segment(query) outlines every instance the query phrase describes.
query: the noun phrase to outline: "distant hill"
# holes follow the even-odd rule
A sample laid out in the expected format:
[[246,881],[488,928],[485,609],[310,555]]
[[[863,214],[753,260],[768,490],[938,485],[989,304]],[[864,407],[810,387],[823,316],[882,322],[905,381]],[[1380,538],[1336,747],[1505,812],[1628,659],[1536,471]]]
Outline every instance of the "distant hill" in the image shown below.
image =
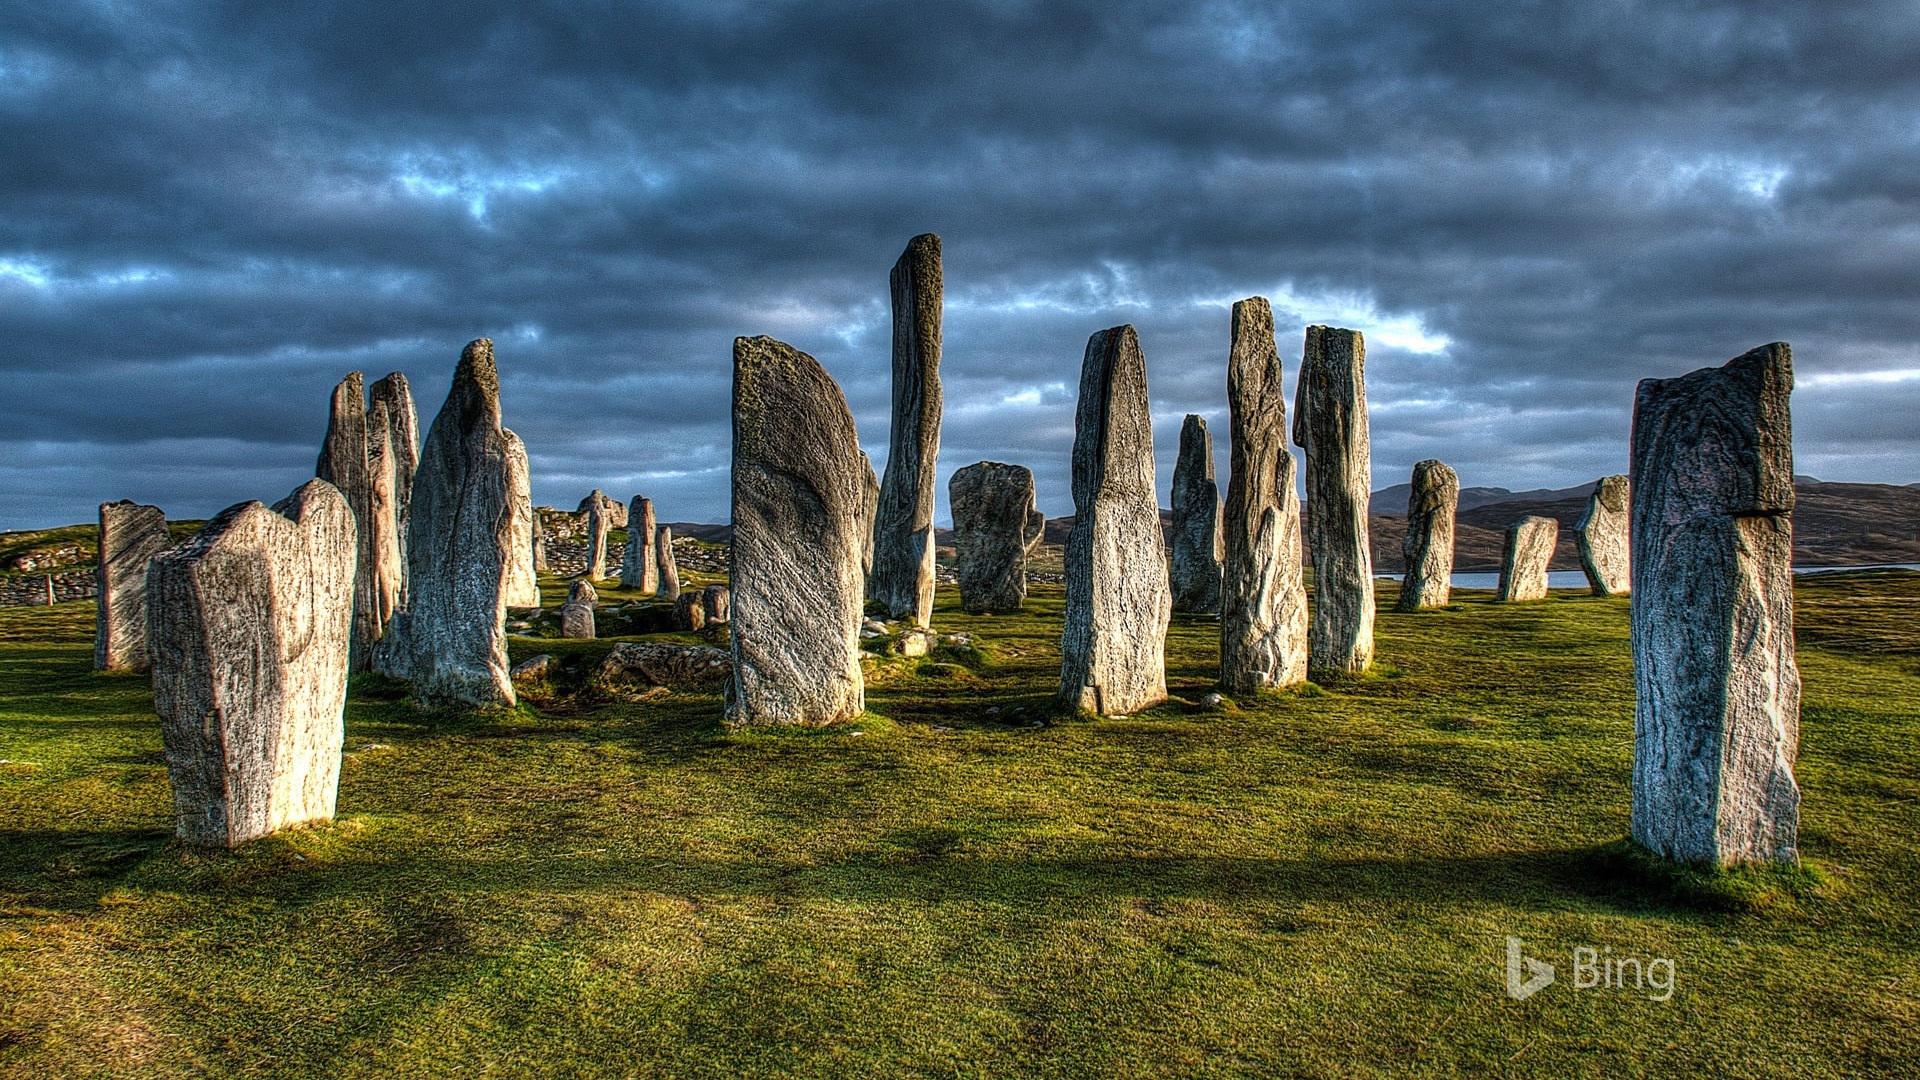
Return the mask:
[[[1517,501],[1546,502],[1574,498],[1584,501],[1593,488],[1592,483],[1564,489],[1539,489],[1517,492],[1497,487],[1465,487],[1461,491],[1457,509],[1464,511],[1498,503]],[[1369,508],[1372,515],[1404,518],[1411,488],[1411,484],[1403,483],[1377,490],[1371,495]]]

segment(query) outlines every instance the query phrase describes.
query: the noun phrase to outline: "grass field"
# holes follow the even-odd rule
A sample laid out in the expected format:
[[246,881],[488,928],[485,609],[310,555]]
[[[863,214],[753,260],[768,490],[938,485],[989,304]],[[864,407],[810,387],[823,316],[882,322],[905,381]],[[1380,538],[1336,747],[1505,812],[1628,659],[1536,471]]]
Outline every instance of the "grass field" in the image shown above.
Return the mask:
[[[1801,583],[1803,872],[1709,876],[1662,871],[1627,848],[1632,694],[1625,602],[1569,595],[1503,607],[1474,592],[1448,612],[1381,615],[1376,676],[1208,710],[1218,624],[1177,615],[1168,644],[1174,702],[1128,720],[1045,721],[1058,666],[1059,589],[1039,588],[1024,616],[965,617],[943,588],[937,625],[973,634],[983,655],[874,662],[866,721],[843,731],[762,734],[722,728],[717,694],[609,702],[575,683],[607,644],[514,640],[515,659],[546,650],[566,657],[572,674],[512,712],[481,716],[416,711],[392,683],[355,684],[337,822],[224,853],[185,851],[170,841],[170,795],[145,680],[90,673],[91,603],[0,611],[0,1047],[0,1075],[1096,1077],[1477,1074],[1536,1076],[1881,1076],[1920,1072],[1920,574],[1859,573]],[[1574,987],[1572,949],[1674,962],[1674,992]],[[1508,934],[1561,976],[1527,1001],[1509,1000],[1502,980]]]

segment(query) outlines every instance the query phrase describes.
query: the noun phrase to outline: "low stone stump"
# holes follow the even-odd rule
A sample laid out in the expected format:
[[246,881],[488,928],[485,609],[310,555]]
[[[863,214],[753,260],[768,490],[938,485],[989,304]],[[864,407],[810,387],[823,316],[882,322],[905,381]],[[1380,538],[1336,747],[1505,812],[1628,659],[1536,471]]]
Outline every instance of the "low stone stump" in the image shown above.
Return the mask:
[[604,685],[629,682],[674,688],[704,688],[722,685],[732,676],[733,666],[729,652],[710,646],[648,641],[644,642],[622,642],[616,645],[596,671],[596,681]]
[[1557,545],[1559,523],[1553,518],[1529,515],[1515,522],[1507,531],[1497,597],[1498,602],[1521,602],[1546,598],[1548,588],[1548,567]]

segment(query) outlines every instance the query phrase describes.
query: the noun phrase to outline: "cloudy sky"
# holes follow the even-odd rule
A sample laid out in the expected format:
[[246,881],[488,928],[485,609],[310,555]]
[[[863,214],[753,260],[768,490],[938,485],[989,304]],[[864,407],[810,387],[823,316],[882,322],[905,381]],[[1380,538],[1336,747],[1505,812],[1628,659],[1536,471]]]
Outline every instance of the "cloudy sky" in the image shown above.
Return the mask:
[[188,518],[249,498],[274,499],[311,474],[331,386],[348,370],[407,373],[428,424],[466,340],[494,338],[508,420],[532,451],[536,502],[572,505],[590,488],[655,497],[665,520],[725,520],[732,338],[769,333],[812,353],[842,383],[876,466],[886,457],[890,265],[914,233],[944,236],[946,290],[942,483],[954,468],[986,457],[1031,465],[1049,513],[1067,513],[1073,395],[1087,335],[1122,322],[1136,325],[1149,363],[1164,496],[1182,413],[1214,417],[1223,476],[1228,305],[1254,293],[1272,298],[1290,382],[1309,321],[1366,332],[1376,487],[1402,482],[1415,459],[1442,457],[1471,485],[1565,486],[1624,468],[1634,382],[1714,364],[1773,339],[1794,344],[1797,469],[1831,480],[1920,481],[1920,10],[1905,2],[1234,3],[527,3],[202,3],[0,0],[0,528],[91,520],[98,501],[134,497]]

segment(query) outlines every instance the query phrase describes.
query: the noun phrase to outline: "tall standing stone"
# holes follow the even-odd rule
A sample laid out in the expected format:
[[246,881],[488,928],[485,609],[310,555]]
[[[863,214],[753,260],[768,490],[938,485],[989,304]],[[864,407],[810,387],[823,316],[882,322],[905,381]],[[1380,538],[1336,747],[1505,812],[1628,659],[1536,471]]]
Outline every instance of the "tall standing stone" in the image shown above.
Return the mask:
[[956,560],[955,571],[963,610],[973,614],[1018,612],[1027,596],[1027,559],[1044,534],[1045,517],[1035,506],[1035,487],[1031,471],[1027,467],[987,461],[957,469],[950,479],[949,495]]
[[1301,520],[1293,457],[1287,446],[1287,420],[1282,365],[1275,343],[1270,303],[1263,297],[1253,297],[1234,304],[1227,390],[1230,415],[1230,474],[1222,524],[1224,547],[1221,613],[1221,684],[1231,692],[1244,693],[1304,683],[1307,678],[1308,606],[1303,582]]
[[546,530],[543,517],[536,509],[531,525],[531,557],[535,573],[550,571],[546,552],[545,539]]
[[529,456],[522,440],[512,430],[502,428],[507,450],[507,499],[510,515],[508,541],[509,551],[504,588],[506,606],[514,608],[537,608],[542,605],[538,582],[538,567],[544,556],[542,545],[536,538],[539,523],[532,504]]
[[1722,367],[1638,384],[1631,453],[1632,585],[1631,630],[1636,689],[1632,838],[1659,855],[1689,864],[1796,863],[1800,794],[1792,772],[1797,755],[1800,701],[1793,623],[1792,533],[1791,351],[1784,342],[1752,350]]
[[658,579],[656,594],[662,600],[678,600],[682,590],[673,544],[672,530],[669,526],[659,526],[656,532],[655,545]]
[[861,549],[861,563],[863,582],[871,582],[874,563],[874,528],[877,516],[880,493],[880,482],[869,457],[863,451],[860,456],[861,482],[862,486],[860,516],[863,533]]
[[333,390],[327,428],[316,466],[316,477],[334,486],[346,498],[354,516],[357,531],[353,631],[350,665],[353,671],[365,670],[370,664],[371,649],[384,630],[375,580],[377,551],[373,542],[366,398],[362,373],[350,372]]
[[1404,612],[1445,606],[1449,602],[1455,543],[1455,528],[1460,484],[1455,470],[1438,460],[1429,459],[1415,463],[1411,479],[1403,551],[1405,570],[1397,607]]
[[396,505],[398,456],[394,450],[387,402],[374,397],[369,404],[367,418],[368,517],[361,532],[366,549],[360,558],[368,576],[375,609],[376,623],[383,634],[395,611],[399,608],[406,574],[401,560],[402,544],[397,533],[399,515]]
[[607,543],[611,522],[602,505],[597,501],[589,505],[587,512],[588,554],[585,575],[589,580],[599,580],[606,577]]
[[577,512],[583,521],[588,521],[591,512],[596,506],[610,528],[625,528],[628,524],[628,515],[625,505],[605,494],[601,490],[596,488],[578,504]]
[[1062,642],[1063,664],[1059,697],[1064,706],[1103,715],[1126,714],[1155,705],[1166,698],[1164,650],[1171,605],[1167,556],[1160,526],[1145,362],[1132,325],[1103,330],[1091,336],[1085,353],[1078,398],[1072,472],[1076,516],[1065,548],[1066,603]]
[[447,399],[427,433],[413,487],[408,546],[412,597],[405,618],[406,673],[418,697],[431,704],[512,705],[516,701],[507,661],[505,622],[507,581],[513,561],[526,558],[529,544],[515,533],[511,441],[501,425],[498,378],[490,340],[482,338],[465,347]]
[[655,545],[657,523],[652,502],[636,494],[628,506],[628,538],[621,574],[622,587],[652,594],[658,589],[659,575]]
[[155,556],[148,569],[154,695],[174,798],[177,835],[188,844],[228,847],[293,826],[333,817],[340,766],[354,601],[356,522],[347,499],[330,484],[316,479],[299,488],[273,510],[255,501],[228,508],[178,547]]
[[150,559],[172,546],[164,514],[158,507],[123,501],[100,504],[97,573],[97,613],[94,667],[99,670],[136,672],[149,670],[147,576]]
[[387,450],[393,468],[393,517],[400,572],[399,606],[404,607],[407,599],[406,576],[408,561],[405,547],[413,478],[419,461],[419,437],[417,413],[408,382],[402,373],[393,372],[376,381],[369,389],[370,409],[375,405],[384,407],[387,424]]
[[1222,503],[1216,477],[1211,435],[1202,416],[1188,413],[1183,424],[1172,489],[1171,587],[1173,610],[1192,613],[1217,613],[1220,609],[1223,550],[1223,537],[1221,531]]
[[1314,325],[1306,329],[1303,366],[1298,380],[1294,420],[1294,440],[1306,453],[1306,529],[1315,575],[1315,599],[1309,635],[1309,668],[1316,673],[1349,674],[1368,671],[1373,659],[1374,592],[1369,535],[1370,439],[1364,377],[1365,340],[1359,331]]
[[857,634],[862,619],[861,518],[865,504],[864,468],[855,425],[839,388],[813,358],[769,337],[735,340],[733,402],[731,648],[734,668],[727,696],[728,719],[734,723],[824,725],[855,719],[865,710]]
[[1580,559],[1594,596],[1626,595],[1631,589],[1631,561],[1629,551],[1630,480],[1627,476],[1615,475],[1601,478],[1592,492],[1586,510],[1574,529]]
[[891,618],[910,619],[915,626],[929,626],[933,602],[935,549],[933,529],[937,458],[943,402],[938,370],[941,357],[942,288],[941,243],[937,234],[914,236],[890,273],[893,319],[892,372],[892,413],[888,456],[881,483],[873,536],[873,566],[869,582],[869,594],[885,605]]
[[1559,523],[1553,518],[1529,515],[1514,522],[1507,530],[1496,600],[1500,602],[1521,602],[1543,599],[1547,595],[1549,565],[1557,545]]

